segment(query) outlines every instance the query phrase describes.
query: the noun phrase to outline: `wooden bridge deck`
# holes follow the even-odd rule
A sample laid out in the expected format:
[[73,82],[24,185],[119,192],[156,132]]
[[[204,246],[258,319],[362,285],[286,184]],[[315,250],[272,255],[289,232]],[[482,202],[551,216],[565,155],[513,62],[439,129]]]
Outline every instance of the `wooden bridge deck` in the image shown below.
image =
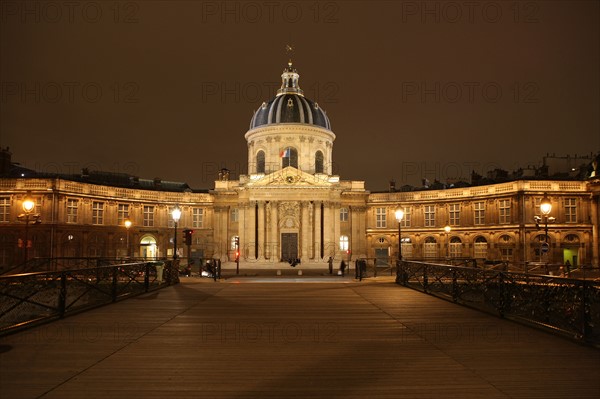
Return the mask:
[[241,278],[215,283],[208,279],[187,279],[180,285],[100,308],[4,338],[0,342],[0,398],[200,398],[574,398],[600,398],[600,351],[574,342],[456,305],[397,285],[388,277],[356,283],[352,279],[307,278],[305,283],[273,283]]

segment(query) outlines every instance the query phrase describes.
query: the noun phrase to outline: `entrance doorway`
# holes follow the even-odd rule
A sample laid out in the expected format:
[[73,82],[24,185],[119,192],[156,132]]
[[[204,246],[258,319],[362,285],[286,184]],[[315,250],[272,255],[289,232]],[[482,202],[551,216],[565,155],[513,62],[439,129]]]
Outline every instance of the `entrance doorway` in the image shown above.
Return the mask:
[[281,233],[281,258],[283,261],[294,260],[298,258],[298,233]]
[[375,255],[376,261],[378,266],[389,266],[389,248],[375,248]]
[[141,238],[140,243],[140,256],[143,258],[155,258],[158,256],[157,251],[156,239],[153,236],[147,235]]

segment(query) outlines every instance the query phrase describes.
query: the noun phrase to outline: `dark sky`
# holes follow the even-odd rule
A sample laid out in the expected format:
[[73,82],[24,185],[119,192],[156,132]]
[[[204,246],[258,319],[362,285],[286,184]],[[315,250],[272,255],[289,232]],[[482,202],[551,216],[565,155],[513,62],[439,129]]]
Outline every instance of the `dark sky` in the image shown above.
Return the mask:
[[391,178],[399,184],[418,184],[423,177],[441,180],[463,176],[468,179],[472,169],[482,173],[497,166],[508,170],[539,163],[546,153],[579,155],[600,151],[600,6],[598,1],[484,1],[480,2],[412,1],[256,1],[122,1],[1,1],[0,6],[0,145],[10,147],[15,161],[43,172],[78,172],[82,167],[188,182],[193,188],[212,188],[217,169],[227,166],[235,175],[246,172],[247,152],[244,137],[254,110],[274,96],[287,58],[285,44],[294,44],[293,59],[306,95],[327,111],[337,138],[334,144],[334,172],[346,180],[365,180],[368,190],[385,190]]

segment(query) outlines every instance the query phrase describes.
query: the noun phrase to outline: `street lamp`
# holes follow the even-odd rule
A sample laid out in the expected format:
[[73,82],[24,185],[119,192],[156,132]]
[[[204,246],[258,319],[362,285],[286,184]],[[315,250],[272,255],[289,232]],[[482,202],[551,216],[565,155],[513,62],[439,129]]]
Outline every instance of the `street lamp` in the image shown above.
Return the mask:
[[401,262],[402,258],[402,253],[401,240],[402,242],[401,233],[401,221],[403,220],[404,214],[404,210],[400,207],[396,209],[395,214],[396,219],[398,222],[398,258]]
[[549,250],[548,222],[554,222],[556,218],[548,216],[552,209],[552,203],[545,192],[543,197],[540,203],[540,208],[541,216],[533,216],[536,223],[536,227],[539,228],[539,223],[542,222],[544,223],[544,243],[541,250],[542,253],[550,251]]
[[400,274],[399,272],[400,264],[402,260],[402,247],[401,226],[401,222],[404,216],[404,210],[400,207],[398,207],[395,212],[395,216],[397,221],[398,221],[398,253],[397,274],[397,281],[398,279]]
[[173,246],[174,244],[173,259],[177,259],[177,224],[180,219],[181,215],[181,211],[177,205],[173,210],[172,212],[172,216],[174,223],[174,233]]
[[[24,220],[25,224],[25,237],[23,245],[24,245],[24,263],[26,263],[28,259],[29,240],[28,239],[28,228],[31,216],[35,208],[35,202],[27,196],[23,201],[22,208],[25,214],[19,215],[19,219]],[[34,222],[37,222],[36,218],[34,216]]]
[[446,254],[448,258],[450,257],[449,244],[449,234],[451,231],[451,226],[447,225],[444,228],[444,230],[446,234],[446,244],[447,254]]
[[124,220],[124,225],[126,229],[127,234],[126,235],[126,249],[127,257],[130,257],[130,247],[129,234],[130,228],[132,225],[132,221],[128,218]]

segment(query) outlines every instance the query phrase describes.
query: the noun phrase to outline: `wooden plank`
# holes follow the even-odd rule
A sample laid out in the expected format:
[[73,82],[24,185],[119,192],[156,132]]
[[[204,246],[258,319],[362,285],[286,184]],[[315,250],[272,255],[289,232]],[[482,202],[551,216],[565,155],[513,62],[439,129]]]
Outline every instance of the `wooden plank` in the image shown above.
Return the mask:
[[0,397],[10,398],[93,398],[195,398],[199,397],[222,398],[332,398],[386,398],[409,397],[417,398],[600,397],[600,351],[542,332],[472,310],[393,284],[392,279],[380,278],[359,283],[301,283],[252,283],[252,279],[215,283],[207,279],[188,279],[181,285],[101,308],[25,332],[4,338],[0,344],[4,351],[0,355]]

